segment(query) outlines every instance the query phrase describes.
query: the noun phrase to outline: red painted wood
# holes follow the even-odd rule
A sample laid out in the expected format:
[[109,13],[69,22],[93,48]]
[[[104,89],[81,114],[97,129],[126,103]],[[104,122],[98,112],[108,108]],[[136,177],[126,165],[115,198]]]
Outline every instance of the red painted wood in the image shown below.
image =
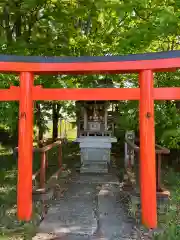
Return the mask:
[[35,87],[33,93],[33,99],[36,100],[87,100],[127,100],[125,99],[134,100],[138,100],[139,96],[139,89],[134,88],[130,89],[124,88],[125,89],[119,88],[103,88],[75,89],[77,88],[71,89],[44,89],[40,87]]
[[180,98],[180,87],[165,87],[163,88],[154,88],[154,99],[157,100],[179,100]]
[[[80,89],[46,89],[42,88],[38,86],[34,88],[33,93],[33,99],[36,100],[139,100],[140,96],[140,89],[138,88],[92,88],[86,89],[88,88]],[[171,87],[169,88],[154,88],[153,91],[153,96],[154,100],[176,100],[180,99],[180,88],[175,88]]]
[[0,72],[20,72],[25,71],[37,73],[53,73],[51,74],[57,73],[62,74],[66,73],[72,74],[95,73],[110,73],[117,72],[115,73],[121,72],[125,73],[132,72],[138,72],[142,70],[149,69],[156,71],[163,71],[168,69],[174,71],[175,69],[180,67],[180,58],[171,58],[167,59],[147,60],[131,61],[109,62],[93,62],[65,63],[33,63],[27,62],[29,63],[21,62],[0,62]]
[[[140,96],[140,89],[138,88],[92,88],[86,89],[88,88],[80,89],[45,89],[40,86],[33,87],[33,100],[96,100],[139,100]],[[154,88],[153,93],[154,100],[180,100],[180,87],[165,87],[163,88]],[[18,101],[20,97],[20,88],[13,86],[9,89],[0,89],[0,101]]]
[[18,172],[17,201],[18,211],[17,209],[18,219],[23,220],[29,221],[31,219],[32,209],[32,157],[33,151],[33,108],[32,95],[33,77],[33,73],[23,72],[20,75],[20,94],[19,117],[19,139],[18,154],[19,152],[18,161]]
[[157,216],[156,195],[156,176],[155,153],[155,141],[154,118],[154,111],[153,88],[153,72],[150,70],[145,70],[140,73],[140,180],[141,196],[142,216],[142,220],[143,224],[150,228],[155,228],[157,225]]
[[11,86],[10,89],[0,89],[0,101],[15,101],[19,100],[20,92],[20,91],[19,87],[17,87]]

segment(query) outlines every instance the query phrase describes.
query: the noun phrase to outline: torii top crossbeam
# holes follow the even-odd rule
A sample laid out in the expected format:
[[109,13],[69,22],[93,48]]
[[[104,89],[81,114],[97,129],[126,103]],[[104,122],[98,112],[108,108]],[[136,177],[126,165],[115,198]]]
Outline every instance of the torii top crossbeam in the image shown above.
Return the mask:
[[104,56],[64,57],[48,57],[26,56],[4,55],[0,55],[0,72],[21,72],[26,71],[33,72],[37,74],[45,73],[74,74],[97,73],[119,73],[138,72],[147,69],[155,71],[164,71],[168,69],[173,70],[180,67],[180,51],[171,51],[167,52],[152,53],[138,54],[133,54],[125,56]]

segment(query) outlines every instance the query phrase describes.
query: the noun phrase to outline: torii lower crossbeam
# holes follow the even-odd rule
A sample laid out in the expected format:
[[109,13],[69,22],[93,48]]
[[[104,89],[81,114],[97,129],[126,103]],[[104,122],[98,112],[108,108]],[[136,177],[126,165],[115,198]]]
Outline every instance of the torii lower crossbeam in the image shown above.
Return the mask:
[[[103,101],[110,100],[140,100],[140,88],[70,88],[66,89],[62,88],[57,89],[55,88],[51,89],[47,88],[44,88],[40,86],[32,86],[32,97],[33,101],[42,100],[40,101],[65,100],[70,100],[74,101],[79,100],[90,101],[95,99]],[[168,87],[170,88],[163,87],[165,88],[153,88],[153,100],[180,100],[180,88],[176,87]],[[0,89],[0,101],[20,101],[20,87],[11,86],[10,89]]]

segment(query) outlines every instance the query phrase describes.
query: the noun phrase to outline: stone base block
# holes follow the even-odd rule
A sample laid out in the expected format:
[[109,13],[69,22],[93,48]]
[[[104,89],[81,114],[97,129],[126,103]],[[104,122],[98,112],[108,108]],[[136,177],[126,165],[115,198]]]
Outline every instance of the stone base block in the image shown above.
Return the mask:
[[86,161],[88,162],[83,162],[83,165],[81,166],[80,173],[108,173],[108,166],[107,162],[97,161]]

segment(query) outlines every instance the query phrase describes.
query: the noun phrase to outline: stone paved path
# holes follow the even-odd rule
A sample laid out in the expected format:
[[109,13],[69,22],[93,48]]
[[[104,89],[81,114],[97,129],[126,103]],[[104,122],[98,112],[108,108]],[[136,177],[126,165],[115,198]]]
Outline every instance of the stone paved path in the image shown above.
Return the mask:
[[120,200],[118,179],[110,174],[94,175],[84,174],[74,176],[68,190],[65,194],[54,201],[45,218],[42,222],[39,228],[39,233],[32,240],[39,240],[37,239],[48,240],[86,240],[84,239],[93,240],[124,240],[137,239],[131,235],[133,235],[133,228],[134,224],[124,211]]

